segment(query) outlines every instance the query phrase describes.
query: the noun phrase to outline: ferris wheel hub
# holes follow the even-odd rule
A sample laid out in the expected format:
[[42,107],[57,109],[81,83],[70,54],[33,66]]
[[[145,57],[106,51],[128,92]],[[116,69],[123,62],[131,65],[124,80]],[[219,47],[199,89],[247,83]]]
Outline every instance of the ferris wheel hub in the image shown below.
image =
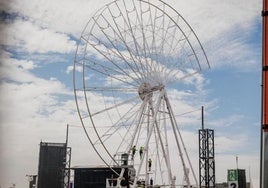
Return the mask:
[[149,99],[150,98],[153,96],[153,92],[159,90],[159,91],[163,89],[164,87],[164,85],[155,86],[151,86],[151,84],[147,82],[143,82],[139,87],[138,89],[138,93],[141,99],[144,100],[145,100],[145,98]]
[[147,96],[147,98],[151,98],[153,95],[152,91],[151,90],[152,88],[150,83],[145,82],[141,84],[138,89],[138,93],[141,99],[144,100]]

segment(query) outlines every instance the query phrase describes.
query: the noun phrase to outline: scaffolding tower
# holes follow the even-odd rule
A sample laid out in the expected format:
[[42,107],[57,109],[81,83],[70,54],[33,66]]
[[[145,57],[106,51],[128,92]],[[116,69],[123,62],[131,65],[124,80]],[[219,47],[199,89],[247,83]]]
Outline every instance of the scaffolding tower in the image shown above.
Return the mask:
[[40,142],[39,160],[38,171],[38,176],[37,187],[40,188],[69,188],[70,180],[70,176],[71,154],[71,147],[68,147],[68,124],[67,127],[66,142],[62,143]]
[[200,188],[215,188],[215,162],[214,143],[214,130],[210,129],[204,129],[204,125],[203,106],[202,109],[202,129],[199,130],[199,180]]

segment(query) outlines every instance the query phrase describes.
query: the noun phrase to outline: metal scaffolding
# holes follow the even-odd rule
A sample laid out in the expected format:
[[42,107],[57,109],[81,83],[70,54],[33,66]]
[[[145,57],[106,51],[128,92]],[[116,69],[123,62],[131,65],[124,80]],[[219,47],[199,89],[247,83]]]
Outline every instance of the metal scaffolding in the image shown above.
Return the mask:
[[65,168],[63,174],[64,178],[63,179],[64,188],[69,188],[70,182],[70,173],[71,157],[71,147],[67,147],[66,150],[66,163]]
[[214,146],[214,130],[208,129],[200,129],[199,132],[199,177],[200,187],[210,188],[215,187],[215,173]]

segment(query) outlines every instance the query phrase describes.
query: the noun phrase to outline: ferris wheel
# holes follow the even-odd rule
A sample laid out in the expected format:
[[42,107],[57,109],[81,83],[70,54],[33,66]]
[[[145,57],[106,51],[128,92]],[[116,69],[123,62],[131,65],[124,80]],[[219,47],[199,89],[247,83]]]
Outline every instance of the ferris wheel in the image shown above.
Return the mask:
[[[82,33],[76,54],[74,65],[74,84],[75,98],[80,119],[87,137],[96,152],[104,163],[113,170],[119,166],[128,166],[130,187],[139,187],[143,182],[146,187],[151,184],[169,187],[175,187],[184,181],[188,186],[191,184],[189,175],[190,171],[196,184],[197,182],[181,134],[179,127],[174,114],[168,92],[175,88],[177,83],[183,82],[185,78],[198,74],[202,69],[210,67],[207,58],[199,39],[190,26],[176,10],[161,0],[116,0],[101,8],[91,17]],[[114,170],[118,177],[124,176]]]

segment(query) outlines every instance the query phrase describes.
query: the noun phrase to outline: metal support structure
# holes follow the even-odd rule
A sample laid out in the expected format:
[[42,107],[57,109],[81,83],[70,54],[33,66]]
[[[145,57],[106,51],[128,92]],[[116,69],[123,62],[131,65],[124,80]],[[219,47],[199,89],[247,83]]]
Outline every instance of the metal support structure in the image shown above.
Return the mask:
[[200,129],[199,132],[199,177],[200,187],[210,188],[215,187],[215,169],[214,150],[214,130],[208,129]]
[[26,175],[27,179],[28,177],[29,184],[29,188],[36,188],[37,187],[36,182],[37,184],[36,179],[37,181],[37,175]]
[[188,176],[187,175],[189,171],[188,167],[187,169],[185,163],[183,156],[182,150],[179,148],[182,146],[180,146],[178,138],[179,138],[181,143],[183,147],[183,149],[189,164],[191,170],[196,184],[197,184],[197,180],[191,163],[190,160],[189,156],[182,138],[178,125],[176,121],[176,119],[173,112],[169,101],[167,97],[167,95],[165,95],[166,105],[167,103],[167,108],[169,112],[171,121],[174,130],[176,126],[177,132],[178,133],[175,133],[176,131],[174,133],[176,140],[177,145],[180,152],[180,157],[183,167],[184,174],[186,179],[185,179],[187,183],[187,186],[190,187],[190,180]]
[[[160,107],[162,98],[163,98],[165,94],[165,90],[160,90],[161,93],[160,94],[155,108],[152,108],[151,104],[148,101],[150,107],[151,107],[153,118],[152,116],[152,121],[150,127],[149,126],[148,136],[145,143],[145,150],[147,150],[149,143],[151,137],[154,129],[154,127],[156,127],[159,137],[160,138],[161,138],[158,128],[158,125],[156,120],[158,112],[159,112]],[[170,165],[169,160],[167,157],[166,152],[162,141],[163,140],[159,139],[162,151],[164,154],[164,159],[167,166],[168,166]],[[169,166],[168,170],[169,170],[168,173],[169,181],[171,184],[171,188],[174,188],[175,186],[172,181],[173,176],[172,175],[171,169]],[[144,159],[144,155],[141,159],[141,162],[138,168],[137,173],[138,174],[140,174],[141,169]],[[134,182],[133,188],[134,187],[136,187],[137,180],[138,176],[137,176]],[[154,109],[155,111],[152,110]]]
[[55,143],[41,142],[40,145],[39,159],[38,174],[38,180],[37,187],[40,188],[63,188],[64,186],[64,177],[65,179],[64,173],[66,165],[66,152],[67,148],[66,143]]
[[70,173],[71,157],[71,147],[66,147],[66,163],[65,168],[63,173],[64,179],[63,177],[64,183],[63,181],[64,187],[65,188],[69,188],[70,182]]
[[68,142],[69,130],[69,126],[67,123],[66,136],[66,154],[65,165],[65,169],[63,169],[63,177],[64,175],[63,179],[64,183],[63,181],[64,188],[69,188],[70,182],[70,174],[71,158],[71,147],[68,147]]
[[215,188],[215,161],[214,142],[214,130],[208,129],[204,129],[204,127],[203,106],[202,109],[202,129],[199,130],[199,180],[200,188]]
[[262,108],[261,129],[261,162],[260,167],[261,165],[260,172],[260,187],[263,188],[267,188],[268,186],[268,113],[268,67],[268,46],[267,48],[268,42],[268,34],[267,36],[268,28],[268,0],[263,0],[263,9],[262,13],[263,21],[263,31],[262,60]]

